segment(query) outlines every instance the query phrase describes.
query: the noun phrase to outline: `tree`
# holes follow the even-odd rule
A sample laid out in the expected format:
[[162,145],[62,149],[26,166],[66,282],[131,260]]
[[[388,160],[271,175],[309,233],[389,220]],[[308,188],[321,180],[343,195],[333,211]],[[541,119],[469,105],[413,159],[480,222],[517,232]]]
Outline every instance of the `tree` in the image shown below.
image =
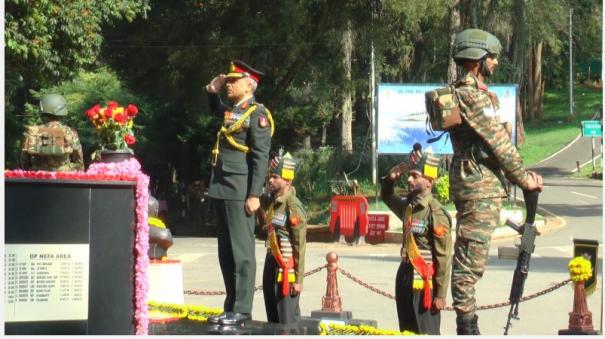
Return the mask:
[[18,143],[23,126],[23,112],[25,103],[33,100],[29,90],[38,90],[42,88],[70,78],[86,67],[92,66],[96,63],[102,41],[101,26],[121,20],[131,21],[138,16],[145,16],[149,8],[148,0],[98,1],[83,0],[77,1],[40,0],[33,1],[15,0],[6,0],[5,5],[5,62],[6,100],[5,107],[6,133],[5,148],[7,164],[12,166],[17,158]]

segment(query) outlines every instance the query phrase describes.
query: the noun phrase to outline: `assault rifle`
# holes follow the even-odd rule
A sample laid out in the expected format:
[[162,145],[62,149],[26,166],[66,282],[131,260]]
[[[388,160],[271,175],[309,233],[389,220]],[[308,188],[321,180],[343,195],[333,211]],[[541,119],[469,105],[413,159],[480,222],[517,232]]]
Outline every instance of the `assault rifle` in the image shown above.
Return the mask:
[[[519,225],[509,219],[506,221],[507,225],[517,231],[521,236],[521,243],[512,249],[499,248],[499,257],[517,258],[517,264],[513,277],[509,299],[511,306],[505,328],[504,335],[508,335],[508,330],[511,325],[511,318],[519,319],[518,314],[518,306],[523,293],[525,283],[529,270],[530,259],[535,247],[535,240],[537,235],[540,235],[534,223],[537,207],[539,191],[527,191],[523,191],[526,209],[526,217],[524,225]],[[507,255],[502,255],[505,251],[509,251]]]

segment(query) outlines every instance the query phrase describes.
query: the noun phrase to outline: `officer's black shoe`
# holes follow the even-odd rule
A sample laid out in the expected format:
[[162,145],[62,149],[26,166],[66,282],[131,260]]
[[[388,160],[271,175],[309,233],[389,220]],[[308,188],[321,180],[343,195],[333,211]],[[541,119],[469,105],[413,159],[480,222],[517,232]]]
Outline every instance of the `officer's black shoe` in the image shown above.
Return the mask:
[[237,325],[241,324],[247,320],[251,320],[252,318],[250,313],[239,313],[235,312],[237,313],[232,313],[228,315],[224,318],[220,320],[220,324],[230,326]]
[[[456,330],[458,335],[474,335],[474,332],[473,323],[476,327],[478,318],[476,315],[468,316],[464,316],[458,315],[456,319],[457,328]],[[478,327],[476,331],[478,335],[479,334]]]
[[222,319],[224,319],[229,316],[232,312],[225,312],[218,315],[208,317],[208,322],[211,324],[219,324]]

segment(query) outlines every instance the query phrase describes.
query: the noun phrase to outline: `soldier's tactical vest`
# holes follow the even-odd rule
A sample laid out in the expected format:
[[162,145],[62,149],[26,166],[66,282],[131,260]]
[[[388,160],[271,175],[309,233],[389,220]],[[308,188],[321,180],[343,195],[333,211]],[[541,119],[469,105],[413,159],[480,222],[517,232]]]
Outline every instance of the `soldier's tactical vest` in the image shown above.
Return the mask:
[[73,150],[70,144],[66,143],[66,137],[65,132],[62,128],[46,127],[37,127],[35,130],[26,141],[24,148],[28,154],[35,156],[64,156],[72,153]]

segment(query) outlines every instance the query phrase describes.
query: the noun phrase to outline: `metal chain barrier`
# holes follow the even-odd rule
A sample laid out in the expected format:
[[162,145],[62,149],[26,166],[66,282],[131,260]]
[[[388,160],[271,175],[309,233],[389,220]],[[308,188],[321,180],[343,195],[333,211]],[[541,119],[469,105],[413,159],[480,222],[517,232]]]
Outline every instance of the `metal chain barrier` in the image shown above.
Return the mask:
[[[378,294],[382,295],[386,297],[394,300],[395,296],[389,293],[372,286],[369,284],[354,276],[342,268],[338,267],[338,270],[345,276],[360,285]],[[521,302],[527,301],[554,291],[564,286],[569,283],[572,279],[567,279],[551,287],[527,296],[521,298],[520,301]],[[510,301],[503,302],[489,305],[478,306],[475,310],[484,310],[491,309],[508,306],[510,305]],[[455,310],[452,307],[446,306],[444,310],[449,311]]]
[[[189,295],[196,295],[211,296],[226,295],[226,291],[206,291],[188,290],[184,290],[184,294]],[[319,272],[327,267],[327,264],[325,264],[305,273],[304,276],[306,277]],[[264,286],[260,285],[254,288],[255,291],[260,291],[263,287]]]

